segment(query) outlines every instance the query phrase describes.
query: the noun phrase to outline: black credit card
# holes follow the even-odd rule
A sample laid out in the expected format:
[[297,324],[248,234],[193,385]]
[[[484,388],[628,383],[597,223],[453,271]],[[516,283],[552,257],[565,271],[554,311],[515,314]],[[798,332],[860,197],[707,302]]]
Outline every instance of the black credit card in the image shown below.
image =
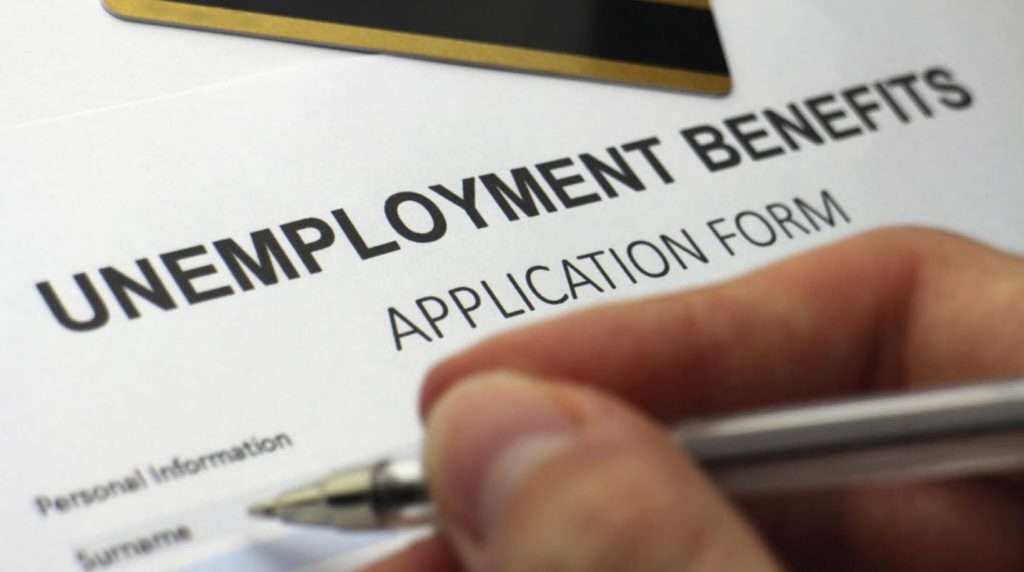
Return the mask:
[[109,12],[127,19],[215,30],[308,43],[384,52],[495,67],[721,94],[728,92],[732,82],[708,0],[253,0],[104,0]]

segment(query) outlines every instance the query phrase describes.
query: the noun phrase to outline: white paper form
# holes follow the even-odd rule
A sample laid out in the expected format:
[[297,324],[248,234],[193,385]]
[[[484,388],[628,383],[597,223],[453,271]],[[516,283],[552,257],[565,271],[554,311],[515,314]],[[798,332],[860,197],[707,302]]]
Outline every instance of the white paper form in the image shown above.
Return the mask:
[[[1011,1],[969,7],[961,2],[767,3],[721,3],[718,16],[738,87],[723,99],[384,58],[308,67],[182,96],[0,133],[0,358],[4,399],[0,402],[1,568],[53,570],[212,569],[276,570],[345,565],[386,537],[304,531],[245,518],[245,503],[322,472],[418,439],[414,395],[430,363],[488,334],[586,306],[717,281],[797,252],[885,224],[928,224],[961,231],[1011,249],[1021,249],[1023,119],[1019,107],[1024,57],[1015,27],[1023,9]],[[803,135],[763,111],[804,116]]]
[[36,0],[8,3],[0,22],[0,128],[84,112],[180,92],[285,67],[334,59],[367,57],[359,53],[120,21],[108,14],[98,0]]

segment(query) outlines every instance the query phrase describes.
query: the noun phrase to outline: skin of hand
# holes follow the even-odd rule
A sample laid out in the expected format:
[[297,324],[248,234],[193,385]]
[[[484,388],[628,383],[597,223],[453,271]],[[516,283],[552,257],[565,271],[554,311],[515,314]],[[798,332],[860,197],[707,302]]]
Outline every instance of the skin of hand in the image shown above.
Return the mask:
[[731,282],[694,291],[589,310],[496,337],[440,364],[429,375],[421,397],[428,430],[426,461],[431,489],[444,521],[443,531],[369,568],[373,572],[436,571],[627,571],[895,570],[901,571],[1024,570],[1024,477],[991,477],[925,484],[867,487],[730,501],[717,492],[697,467],[668,441],[661,424],[686,418],[798,401],[1012,377],[1024,374],[1024,260],[959,237],[924,229],[892,229],[870,233],[797,257]]

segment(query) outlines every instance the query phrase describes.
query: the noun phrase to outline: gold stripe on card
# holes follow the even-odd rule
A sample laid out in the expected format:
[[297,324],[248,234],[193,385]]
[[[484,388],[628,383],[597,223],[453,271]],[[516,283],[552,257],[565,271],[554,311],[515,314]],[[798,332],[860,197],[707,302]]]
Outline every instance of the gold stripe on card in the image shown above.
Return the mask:
[[396,53],[492,66],[519,68],[540,72],[723,94],[731,90],[731,80],[727,75],[624,62],[538,50],[348,25],[157,0],[105,0],[106,7],[114,14],[127,19],[225,31],[301,42]]

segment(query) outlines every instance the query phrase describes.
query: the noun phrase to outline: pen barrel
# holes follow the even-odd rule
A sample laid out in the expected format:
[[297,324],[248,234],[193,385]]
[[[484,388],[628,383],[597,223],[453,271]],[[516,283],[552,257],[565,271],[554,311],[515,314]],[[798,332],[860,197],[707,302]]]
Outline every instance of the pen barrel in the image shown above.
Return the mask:
[[739,460],[731,463],[713,462],[704,463],[703,468],[723,491],[733,496],[834,488],[852,486],[907,483],[977,475],[1007,474],[1016,471],[1024,471],[1024,430],[978,435],[913,443],[891,444],[879,443],[852,449],[812,455],[797,455],[768,458]]
[[[727,494],[739,495],[1006,473],[1024,469],[1024,379],[907,394],[771,410],[687,423],[674,428],[670,435],[681,450],[688,452]],[[438,516],[430,499],[421,454],[411,453],[336,472],[322,480],[286,492],[268,506],[257,506],[256,514],[275,516],[285,521],[350,529],[396,528],[437,523]]]
[[1024,469],[1024,381],[983,384],[762,412],[684,424],[673,431],[673,439],[685,450],[730,494],[744,494],[947,478],[981,474],[995,474]]

